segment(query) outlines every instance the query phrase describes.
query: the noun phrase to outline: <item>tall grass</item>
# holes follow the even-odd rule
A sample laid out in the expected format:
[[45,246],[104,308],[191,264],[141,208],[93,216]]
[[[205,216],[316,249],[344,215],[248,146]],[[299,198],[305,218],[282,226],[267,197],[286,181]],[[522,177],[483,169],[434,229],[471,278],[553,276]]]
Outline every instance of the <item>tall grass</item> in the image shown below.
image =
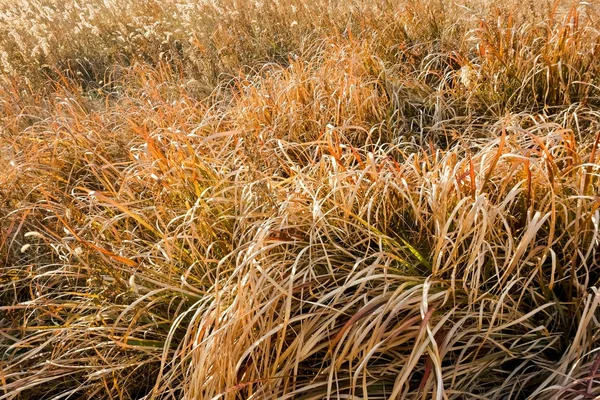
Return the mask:
[[600,396],[600,200],[599,17],[595,3],[462,2],[274,1],[81,1],[25,0],[0,5],[0,270],[0,399],[591,399]]

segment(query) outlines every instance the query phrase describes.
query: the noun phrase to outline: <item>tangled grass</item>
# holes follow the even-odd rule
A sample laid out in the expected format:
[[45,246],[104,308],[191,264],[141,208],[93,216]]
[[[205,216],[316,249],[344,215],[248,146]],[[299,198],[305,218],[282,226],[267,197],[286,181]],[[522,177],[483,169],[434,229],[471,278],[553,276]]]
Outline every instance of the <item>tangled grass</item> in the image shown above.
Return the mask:
[[435,0],[390,2],[305,0],[260,2],[171,0],[83,1],[25,0],[0,4],[0,269],[0,399],[592,399],[600,397],[600,17],[596,3],[495,3],[473,0],[452,4]]

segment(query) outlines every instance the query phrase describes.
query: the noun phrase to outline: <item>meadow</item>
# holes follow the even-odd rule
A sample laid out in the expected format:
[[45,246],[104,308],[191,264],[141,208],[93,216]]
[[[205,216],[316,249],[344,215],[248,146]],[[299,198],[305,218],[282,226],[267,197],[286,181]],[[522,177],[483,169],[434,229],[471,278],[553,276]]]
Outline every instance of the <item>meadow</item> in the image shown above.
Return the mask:
[[0,0],[0,400],[35,399],[163,400],[238,399],[495,399],[592,400],[600,396],[600,1],[426,0]]

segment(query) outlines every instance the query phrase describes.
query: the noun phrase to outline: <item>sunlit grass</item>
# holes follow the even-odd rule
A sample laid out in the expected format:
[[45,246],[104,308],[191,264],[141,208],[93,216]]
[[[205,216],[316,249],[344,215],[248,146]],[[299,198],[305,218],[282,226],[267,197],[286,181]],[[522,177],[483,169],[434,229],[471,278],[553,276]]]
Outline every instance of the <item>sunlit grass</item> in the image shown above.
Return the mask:
[[80,1],[24,0],[0,5],[0,332],[0,399],[431,399],[591,399],[600,396],[600,200],[599,17],[595,3],[491,3],[327,1]]

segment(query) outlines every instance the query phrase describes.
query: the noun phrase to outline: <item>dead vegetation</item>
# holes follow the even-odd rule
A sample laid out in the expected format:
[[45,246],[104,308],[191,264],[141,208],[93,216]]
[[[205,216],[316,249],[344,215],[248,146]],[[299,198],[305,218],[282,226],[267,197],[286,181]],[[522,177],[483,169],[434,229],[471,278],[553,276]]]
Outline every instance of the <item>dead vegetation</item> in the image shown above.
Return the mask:
[[599,3],[567,3],[419,2],[288,0],[258,2],[169,0],[68,2],[23,0],[0,5],[0,65],[0,399],[592,399],[600,396],[600,191]]

